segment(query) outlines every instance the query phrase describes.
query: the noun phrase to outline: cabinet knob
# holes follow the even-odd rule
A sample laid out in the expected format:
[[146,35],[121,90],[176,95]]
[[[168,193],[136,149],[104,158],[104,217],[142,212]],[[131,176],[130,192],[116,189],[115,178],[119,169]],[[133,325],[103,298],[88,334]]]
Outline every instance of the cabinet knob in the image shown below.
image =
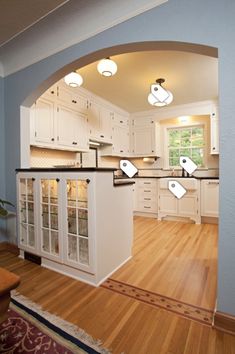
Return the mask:
[[77,145],[77,142],[72,142],[73,145]]
[[56,182],[59,182],[61,180],[58,178],[56,178]]
[[54,90],[53,91],[52,89],[51,94],[54,94]]
[[34,176],[32,179],[33,183],[35,180]]
[[90,182],[90,179],[86,179],[87,184],[91,183]]
[[213,147],[213,150],[215,150],[215,147]]
[[56,139],[52,138],[51,137],[51,141],[54,141]]
[[123,123],[122,119],[121,121],[120,119],[120,123]]
[[73,101],[71,102],[76,104],[78,102],[75,100],[71,100]]
[[120,152],[123,152],[123,150],[120,150]]
[[101,138],[104,138],[104,135],[100,135]]

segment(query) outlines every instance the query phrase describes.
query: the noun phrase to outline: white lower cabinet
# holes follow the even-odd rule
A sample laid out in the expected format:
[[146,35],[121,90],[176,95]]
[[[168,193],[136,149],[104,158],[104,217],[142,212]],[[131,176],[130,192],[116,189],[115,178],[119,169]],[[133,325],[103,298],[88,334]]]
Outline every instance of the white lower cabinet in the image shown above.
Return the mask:
[[[39,174],[25,178],[26,175],[19,175],[18,180],[19,189],[20,227],[19,231],[20,237],[20,242],[19,247],[25,250],[42,256],[48,259],[64,263],[89,272],[93,272],[94,268],[92,238],[92,206],[93,184],[91,175],[81,176],[66,175],[57,177],[55,173],[50,174],[44,173],[43,176]],[[33,191],[36,198],[32,197]]]
[[200,202],[200,181],[192,178],[181,179],[177,179],[178,182],[184,186],[187,191],[185,195],[180,199],[176,197],[170,192],[168,188],[168,184],[169,180],[174,180],[174,176],[173,178],[163,178],[159,179],[159,186],[158,191],[159,195],[158,212],[158,219],[160,220],[165,217],[169,216],[180,217],[185,217],[189,218],[199,224],[201,223]]
[[202,216],[213,217],[219,217],[219,180],[217,179],[212,179],[210,180],[202,180],[201,183],[201,214]]
[[157,179],[155,178],[136,178],[135,181],[135,185],[134,212],[145,213],[149,214],[149,213],[153,214],[157,214],[158,207],[157,188]]
[[[42,265],[56,270],[84,281],[97,285],[131,256],[132,238],[133,227],[132,222],[132,186],[114,188],[113,183],[113,171],[104,173],[82,172],[21,172],[17,173],[18,205],[18,230],[19,246],[22,256],[26,256],[24,252],[41,257]],[[122,206],[123,201],[126,207]]]

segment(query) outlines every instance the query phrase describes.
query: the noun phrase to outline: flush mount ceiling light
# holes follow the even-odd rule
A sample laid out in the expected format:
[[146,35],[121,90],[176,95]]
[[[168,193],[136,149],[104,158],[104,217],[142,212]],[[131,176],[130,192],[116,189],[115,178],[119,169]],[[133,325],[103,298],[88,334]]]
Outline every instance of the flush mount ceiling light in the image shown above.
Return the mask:
[[65,83],[71,87],[75,88],[76,87],[81,86],[83,82],[83,79],[81,75],[76,72],[72,72],[70,73],[64,77],[64,79]]
[[171,92],[170,91],[163,88],[161,84],[165,82],[165,79],[160,78],[156,80],[156,84],[152,84],[151,87],[151,91],[148,96],[148,102],[152,105],[160,107],[165,106],[169,104],[173,101],[173,96]]
[[114,76],[117,71],[117,64],[112,60],[108,57],[105,59],[100,60],[97,66],[97,69],[100,74],[107,77]]

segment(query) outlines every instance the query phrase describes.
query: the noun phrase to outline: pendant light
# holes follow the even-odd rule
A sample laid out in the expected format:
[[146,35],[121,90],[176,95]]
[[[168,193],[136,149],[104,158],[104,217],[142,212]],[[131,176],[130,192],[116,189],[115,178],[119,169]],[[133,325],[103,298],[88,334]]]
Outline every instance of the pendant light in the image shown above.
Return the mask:
[[67,85],[74,88],[82,85],[83,81],[83,79],[81,75],[76,72],[72,72],[70,73],[64,77],[64,80]]
[[115,75],[117,71],[117,64],[112,60],[108,57],[105,59],[100,60],[97,66],[97,69],[99,73],[103,76],[109,77]]
[[171,92],[170,91],[163,88],[161,84],[165,82],[165,79],[160,78],[156,80],[156,84],[152,84],[151,87],[151,91],[148,96],[148,102],[152,105],[160,107],[165,106],[169,104],[173,101],[173,96]]

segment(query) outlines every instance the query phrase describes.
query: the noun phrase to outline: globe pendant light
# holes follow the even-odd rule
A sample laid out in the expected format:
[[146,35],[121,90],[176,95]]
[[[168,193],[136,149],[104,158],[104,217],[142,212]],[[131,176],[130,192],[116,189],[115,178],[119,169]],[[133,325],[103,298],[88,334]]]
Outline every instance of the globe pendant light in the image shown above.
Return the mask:
[[100,60],[97,66],[97,69],[100,74],[107,77],[114,76],[117,71],[117,64],[112,60],[108,57],[108,58]]
[[156,82],[156,84],[152,84],[151,87],[151,91],[148,96],[148,102],[152,105],[156,106],[161,107],[165,106],[169,104],[173,101],[173,94],[168,90],[165,89],[160,85],[166,81],[163,79],[157,79]]
[[65,83],[69,86],[74,88],[82,85],[83,81],[83,79],[81,75],[76,72],[71,72],[71,73],[65,76],[64,79]]

